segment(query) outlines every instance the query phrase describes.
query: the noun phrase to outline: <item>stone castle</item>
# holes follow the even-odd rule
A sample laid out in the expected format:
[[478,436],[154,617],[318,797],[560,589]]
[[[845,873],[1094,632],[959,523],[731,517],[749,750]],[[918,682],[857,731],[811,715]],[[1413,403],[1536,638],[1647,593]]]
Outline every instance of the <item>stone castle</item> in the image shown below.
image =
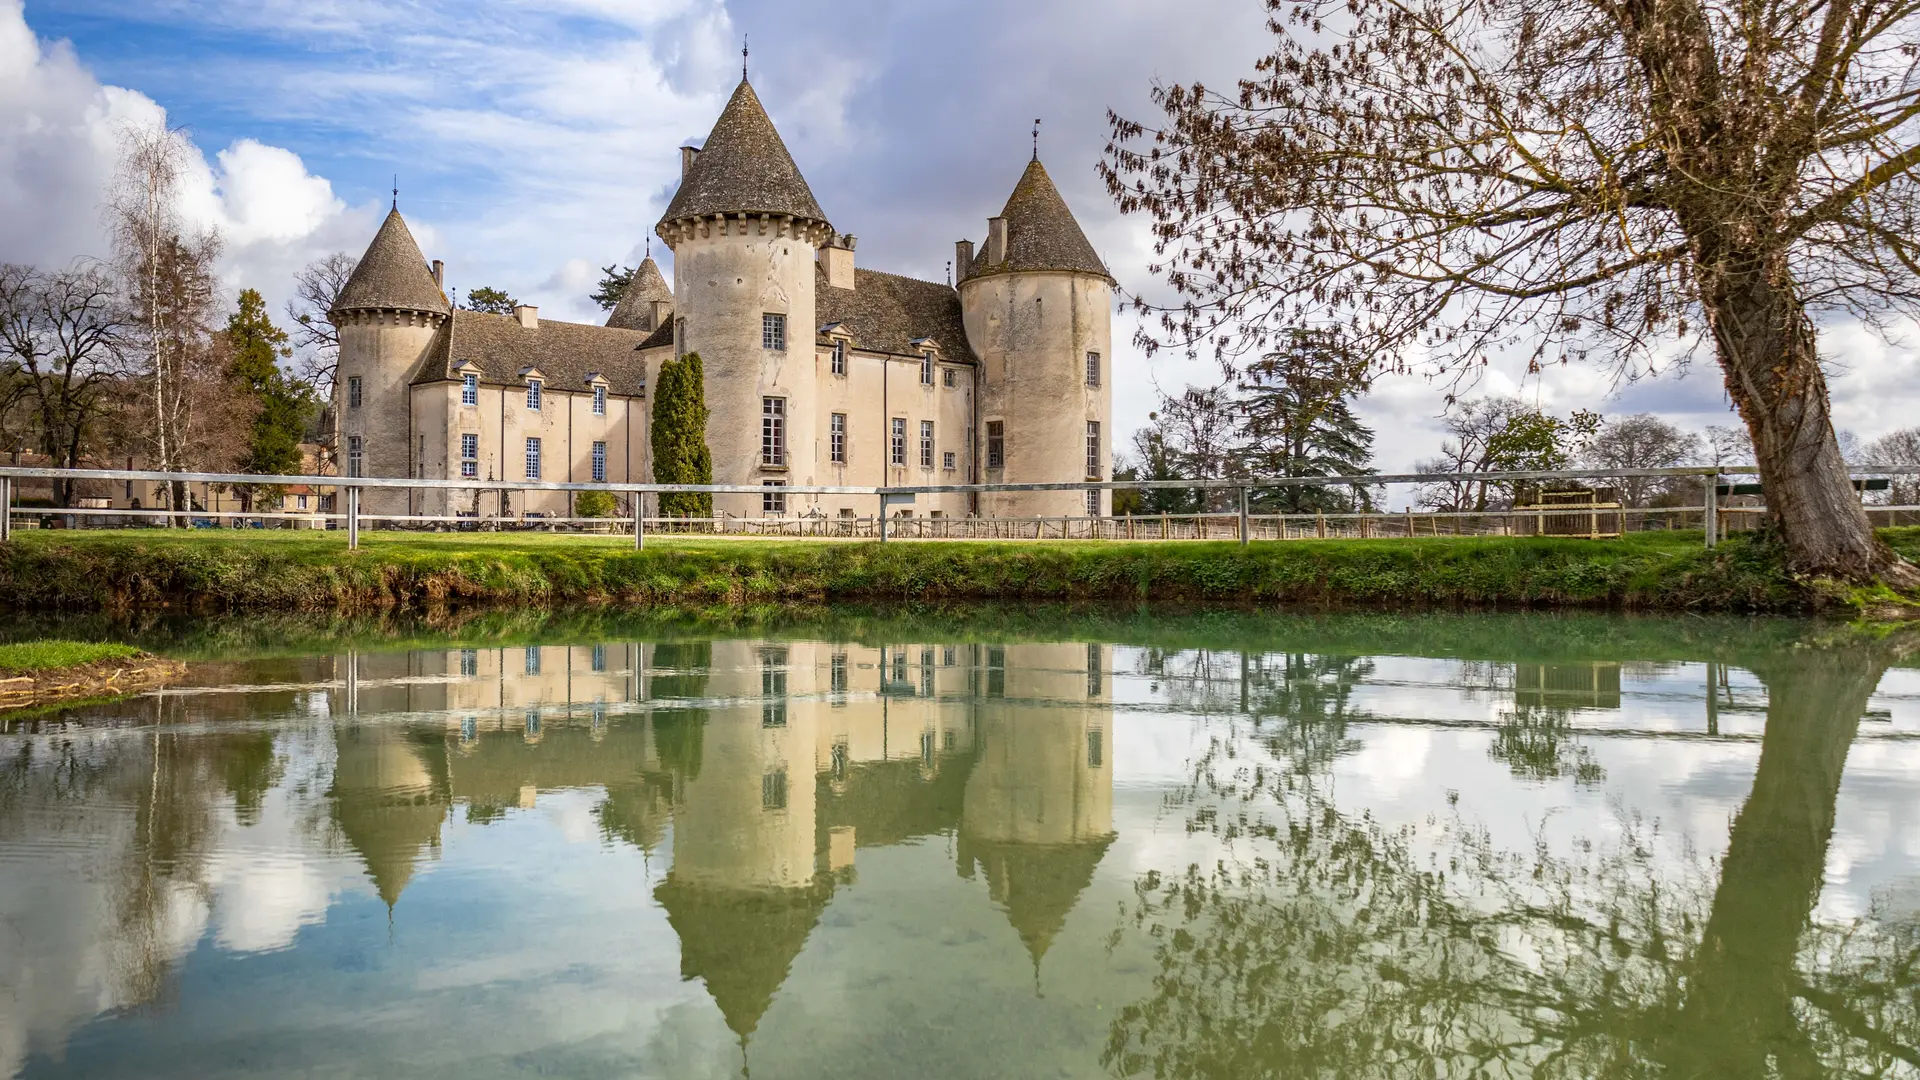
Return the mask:
[[[341,471],[347,475],[520,481],[651,482],[648,391],[664,360],[692,352],[702,357],[715,483],[762,488],[761,494],[715,496],[716,515],[854,517],[877,512],[873,495],[786,495],[783,487],[1070,483],[1107,478],[1111,433],[1110,330],[1113,280],[1035,154],[981,243],[956,244],[956,286],[855,267],[856,238],[830,224],[750,84],[743,78],[702,146],[681,148],[681,183],[654,232],[674,251],[672,288],[651,257],[642,262],[604,327],[544,319],[529,305],[508,316],[456,309],[446,300],[441,262],[429,265],[395,206],[333,306],[340,344],[336,400]],[[368,491],[363,509],[371,514],[565,515],[572,509],[568,492]],[[1018,517],[1104,515],[1110,492],[1064,491],[921,495],[905,515]]]

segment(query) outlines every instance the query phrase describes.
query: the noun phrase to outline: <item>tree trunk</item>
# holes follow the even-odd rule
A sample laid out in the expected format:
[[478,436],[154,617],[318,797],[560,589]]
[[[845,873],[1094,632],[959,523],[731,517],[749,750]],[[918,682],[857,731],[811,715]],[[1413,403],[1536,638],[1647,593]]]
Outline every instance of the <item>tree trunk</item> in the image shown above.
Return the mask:
[[1792,571],[1852,581],[1883,579],[1900,588],[1920,588],[1920,571],[1903,561],[1875,536],[1848,474],[1830,418],[1828,391],[1817,355],[1814,332],[1782,259],[1738,250],[1716,258],[1704,251],[1700,258],[1702,295],[1729,393],[1749,430],[1769,511],[1787,546]]
[[[1768,708],[1760,757],[1751,793],[1733,826],[1712,909],[1688,973],[1686,999],[1663,1055],[1676,1076],[1769,1076],[1768,1060],[1785,1063],[1775,1074],[1795,1075],[1791,1063],[1808,1064],[1812,1051],[1794,1008],[1799,945],[1822,887],[1844,765],[1869,697],[1881,682],[1889,657],[1872,647],[1809,651],[1754,670],[1768,688]],[[1803,1069],[1802,1075],[1819,1075],[1819,1069]]]

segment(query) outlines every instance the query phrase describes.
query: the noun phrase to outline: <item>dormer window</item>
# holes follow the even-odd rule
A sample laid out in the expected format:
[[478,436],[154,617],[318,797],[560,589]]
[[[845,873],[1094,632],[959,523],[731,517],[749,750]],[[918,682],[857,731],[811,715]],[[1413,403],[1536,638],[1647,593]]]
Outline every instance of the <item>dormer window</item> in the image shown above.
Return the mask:
[[830,366],[831,374],[835,376],[845,377],[847,373],[847,344],[845,340],[834,340],[832,347]]
[[536,378],[527,378],[526,408],[531,411],[540,411],[542,407],[542,398],[543,380]]
[[478,402],[478,374],[468,373],[462,376],[461,404],[467,406],[475,406]]
[[930,351],[921,353],[920,376],[920,384],[931,387],[934,383],[934,354]]
[[595,384],[592,391],[592,414],[596,416],[605,416],[607,403],[607,387],[603,384]]

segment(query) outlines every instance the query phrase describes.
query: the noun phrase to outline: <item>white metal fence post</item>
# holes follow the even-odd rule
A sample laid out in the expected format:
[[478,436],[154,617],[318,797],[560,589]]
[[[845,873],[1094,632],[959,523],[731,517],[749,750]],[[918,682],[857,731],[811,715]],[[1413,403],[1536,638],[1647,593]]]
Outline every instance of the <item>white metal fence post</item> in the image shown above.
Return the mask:
[[346,518],[347,516],[348,550],[356,550],[359,545],[359,528],[360,488],[352,485],[346,489],[347,499]]
[[1703,524],[1707,529],[1707,548],[1713,548],[1720,538],[1720,475],[1710,472],[1707,476],[1707,497],[1704,502],[1707,520]]
[[0,477],[0,542],[6,542],[11,540],[12,528],[11,513],[12,499],[12,479],[7,477]]
[[1239,530],[1239,542],[1242,547],[1248,546],[1250,540],[1249,529],[1249,488],[1242,486],[1239,490],[1238,524]]
[[634,547],[636,551],[644,550],[644,516],[645,510],[644,503],[645,495],[641,492],[635,492],[633,507]]

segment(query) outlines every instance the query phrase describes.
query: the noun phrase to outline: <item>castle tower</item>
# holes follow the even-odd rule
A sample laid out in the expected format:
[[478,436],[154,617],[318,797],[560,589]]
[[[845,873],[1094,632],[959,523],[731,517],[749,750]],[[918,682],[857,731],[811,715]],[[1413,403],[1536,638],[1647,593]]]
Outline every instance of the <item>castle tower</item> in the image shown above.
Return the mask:
[[[1015,187],[1000,216],[989,219],[987,240],[977,254],[971,241],[960,241],[955,252],[966,333],[982,364],[976,408],[977,475],[986,483],[1038,483],[1109,479],[1112,450],[1110,330],[1113,280],[1035,155]],[[983,494],[979,513],[988,516],[1081,516],[1111,512],[1111,492],[1097,492],[1092,507],[1084,490]]]
[[[697,352],[702,357],[709,419],[707,433],[716,484],[816,484],[815,261],[817,248],[835,234],[748,81],[742,80],[701,149],[682,148],[682,183],[655,230],[675,254],[675,355]],[[715,513],[759,517],[763,507],[759,496],[715,496]],[[810,500],[789,500],[788,512],[805,512]],[[777,442],[769,447],[762,440],[767,431],[778,431]]]
[[637,267],[605,325],[609,327],[645,332],[652,332],[672,319],[673,295],[656,262],[649,256]]
[[[340,293],[330,314],[340,338],[335,398],[340,474],[374,477],[405,477],[413,474],[410,380],[450,315],[450,304],[397,209],[391,211]],[[405,490],[366,490],[361,508],[368,513],[407,513],[410,502]]]

